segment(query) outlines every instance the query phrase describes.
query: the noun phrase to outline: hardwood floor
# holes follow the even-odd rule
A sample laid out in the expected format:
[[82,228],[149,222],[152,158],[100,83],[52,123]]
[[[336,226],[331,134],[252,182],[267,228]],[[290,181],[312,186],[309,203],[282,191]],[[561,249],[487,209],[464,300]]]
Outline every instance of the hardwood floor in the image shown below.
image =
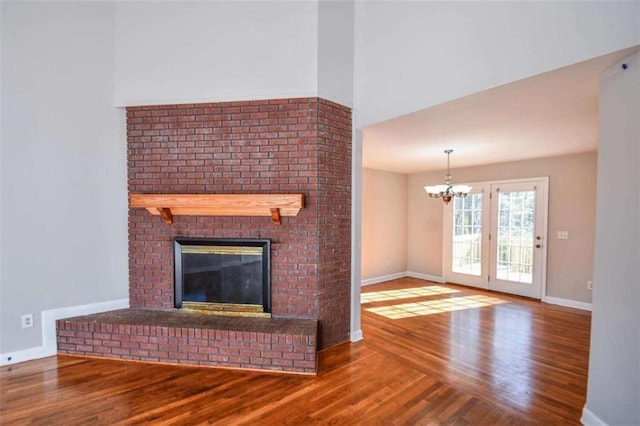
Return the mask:
[[[364,297],[380,300],[363,304],[362,321],[365,340],[354,344],[346,343],[321,352],[318,377],[257,373],[57,356],[1,368],[0,424],[16,424],[71,425],[134,424],[305,424],[447,424],[470,425],[507,424],[577,424],[585,401],[590,325],[590,313],[541,303],[521,298],[451,285],[444,285],[408,278],[363,288]],[[366,309],[381,308],[385,314],[402,318],[392,319]]]

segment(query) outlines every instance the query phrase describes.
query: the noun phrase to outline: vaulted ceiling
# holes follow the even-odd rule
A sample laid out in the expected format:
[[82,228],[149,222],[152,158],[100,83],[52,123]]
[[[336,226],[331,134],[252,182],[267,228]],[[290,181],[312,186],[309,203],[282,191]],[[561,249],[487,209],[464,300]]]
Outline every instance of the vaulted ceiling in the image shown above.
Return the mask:
[[363,153],[363,167],[405,173],[442,169],[446,166],[445,149],[454,149],[451,159],[452,168],[547,157],[598,150],[598,80],[600,73],[640,48],[634,47],[501,86],[370,126],[364,128]]

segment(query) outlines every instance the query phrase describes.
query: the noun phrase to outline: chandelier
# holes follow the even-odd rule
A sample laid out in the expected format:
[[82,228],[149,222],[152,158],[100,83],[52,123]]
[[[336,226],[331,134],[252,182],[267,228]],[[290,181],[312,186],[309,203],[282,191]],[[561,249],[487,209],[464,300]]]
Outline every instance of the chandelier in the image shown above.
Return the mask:
[[445,181],[444,185],[425,186],[424,188],[430,197],[435,198],[442,198],[445,204],[449,203],[453,197],[466,197],[471,190],[471,187],[467,185],[451,185],[451,176],[449,170],[449,158],[453,150],[449,149],[444,151],[447,155],[447,173],[445,176]]

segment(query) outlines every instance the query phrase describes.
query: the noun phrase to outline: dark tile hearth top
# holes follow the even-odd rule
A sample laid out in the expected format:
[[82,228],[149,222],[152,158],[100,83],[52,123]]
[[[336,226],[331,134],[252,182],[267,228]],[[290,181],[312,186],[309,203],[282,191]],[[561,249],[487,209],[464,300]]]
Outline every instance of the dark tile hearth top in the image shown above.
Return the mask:
[[74,321],[117,324],[137,326],[148,326],[182,328],[193,328],[248,332],[257,332],[275,334],[306,335],[315,335],[317,331],[317,321],[312,319],[274,318],[261,318],[226,316],[222,316],[198,313],[190,311],[178,310],[169,311],[141,309],[123,309],[63,319],[60,321]]

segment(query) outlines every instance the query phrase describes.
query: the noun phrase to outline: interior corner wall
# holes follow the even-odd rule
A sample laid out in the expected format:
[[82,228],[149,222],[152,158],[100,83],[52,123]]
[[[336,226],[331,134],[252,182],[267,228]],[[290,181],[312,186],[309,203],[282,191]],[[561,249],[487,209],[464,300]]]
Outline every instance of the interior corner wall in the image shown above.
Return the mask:
[[640,264],[639,260],[640,240],[640,226],[638,222],[640,215],[640,127],[637,120],[640,115],[640,53],[636,54],[621,63],[628,64],[625,71],[619,64],[604,73],[600,83],[600,146],[598,162],[598,190],[594,276],[594,291],[587,399],[582,421],[587,425],[640,425],[640,308]]
[[[451,172],[455,184],[549,176],[549,188],[547,286],[546,296],[587,303],[591,302],[591,290],[587,290],[587,281],[593,280],[593,259],[594,255],[597,160],[596,152],[457,169],[453,168]],[[408,242],[407,267],[409,271],[435,276],[443,276],[443,212],[442,201],[428,198],[423,189],[425,185],[443,182],[444,171],[409,174],[408,195]],[[569,240],[560,240],[556,238],[557,231],[569,231]]]
[[116,2],[115,71],[116,79],[115,98],[117,104],[125,106],[220,101],[288,98],[318,96],[318,1],[290,2],[284,1],[198,2]]
[[362,281],[402,273],[407,272],[407,261],[408,175],[397,173],[364,168],[362,178]]
[[[41,311],[126,299],[127,295],[127,254],[126,140],[124,136],[124,112],[113,107],[114,65],[114,4],[105,2],[2,2],[2,165],[2,244],[0,329],[2,354],[42,347]],[[29,313],[34,315],[34,327],[21,329],[21,316]]]
[[504,84],[640,44],[640,29],[638,24],[640,1],[578,2],[481,2],[407,1],[403,2],[363,1],[356,3],[355,96],[356,124],[359,128]]

